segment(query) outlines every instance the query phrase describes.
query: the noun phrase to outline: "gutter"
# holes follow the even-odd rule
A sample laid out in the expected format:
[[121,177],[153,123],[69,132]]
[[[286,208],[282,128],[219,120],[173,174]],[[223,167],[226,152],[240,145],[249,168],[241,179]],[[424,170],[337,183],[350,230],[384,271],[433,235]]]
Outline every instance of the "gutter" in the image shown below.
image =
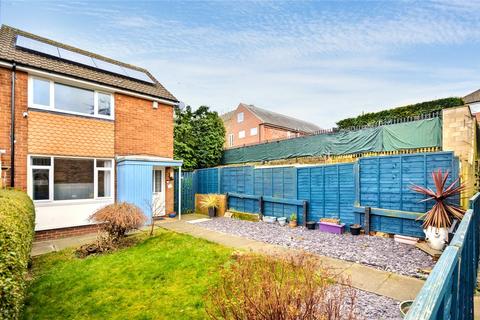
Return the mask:
[[[177,106],[180,102],[171,100],[165,98],[161,98],[145,94],[137,93],[133,91],[121,89],[111,86],[107,85],[99,84],[95,82],[86,80],[82,80],[72,76],[67,76],[47,71],[43,71],[39,69],[31,68],[23,66],[16,66],[16,69],[35,75],[47,77],[54,77],[58,79],[62,79],[71,82],[75,82],[81,85],[93,86],[101,90],[101,89],[113,92],[116,92],[131,96],[140,98],[152,101],[156,101],[162,104],[173,106]],[[0,66],[8,67],[9,68],[13,68],[14,63],[8,63],[0,60]]]
[[11,82],[11,127],[10,142],[11,152],[10,167],[11,165],[10,174],[10,187],[14,188],[15,184],[15,95],[16,73],[16,63],[14,62],[12,63]]

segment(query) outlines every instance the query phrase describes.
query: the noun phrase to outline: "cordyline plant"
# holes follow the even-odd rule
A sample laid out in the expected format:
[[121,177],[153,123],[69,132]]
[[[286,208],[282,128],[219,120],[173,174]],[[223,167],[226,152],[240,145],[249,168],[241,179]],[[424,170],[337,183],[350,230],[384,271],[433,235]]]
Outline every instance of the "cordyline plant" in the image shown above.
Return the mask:
[[411,186],[412,190],[422,194],[427,195],[427,198],[422,200],[421,202],[433,200],[436,202],[431,209],[425,214],[421,216],[418,220],[424,219],[423,226],[425,229],[429,227],[440,228],[449,228],[452,223],[452,217],[461,220],[465,212],[466,211],[461,208],[448,202],[448,199],[461,193],[466,187],[462,184],[458,184],[460,178],[458,178],[445,188],[445,186],[449,176],[449,172],[448,170],[443,174],[441,169],[432,172],[432,176],[435,186],[436,192],[429,188],[416,185]]

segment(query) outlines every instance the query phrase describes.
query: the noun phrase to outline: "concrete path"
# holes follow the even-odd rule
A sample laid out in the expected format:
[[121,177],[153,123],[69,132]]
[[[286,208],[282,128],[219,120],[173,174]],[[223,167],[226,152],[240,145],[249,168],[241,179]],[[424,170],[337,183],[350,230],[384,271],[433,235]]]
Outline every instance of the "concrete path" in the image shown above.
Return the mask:
[[[323,265],[331,269],[337,274],[349,276],[353,287],[380,295],[389,297],[399,301],[408,300],[413,300],[425,282],[418,279],[376,269],[355,263],[323,256],[317,256]],[[290,252],[295,250],[284,247],[236,236],[210,230],[188,222],[188,220],[206,216],[201,216],[189,215],[185,220],[172,222],[162,223],[162,227],[172,231],[191,235],[195,237],[205,239],[219,244],[237,249],[264,254],[274,254]]]
[[31,256],[36,256],[48,253],[62,250],[66,248],[73,247],[77,247],[86,244],[96,239],[97,233],[94,233],[77,236],[59,239],[39,241],[34,241],[32,249]]

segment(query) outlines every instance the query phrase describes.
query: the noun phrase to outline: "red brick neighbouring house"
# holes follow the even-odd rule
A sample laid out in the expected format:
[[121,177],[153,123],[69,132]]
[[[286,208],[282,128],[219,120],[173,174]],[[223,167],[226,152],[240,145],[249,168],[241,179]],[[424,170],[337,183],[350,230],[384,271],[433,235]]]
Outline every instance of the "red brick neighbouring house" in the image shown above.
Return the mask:
[[152,208],[151,202],[155,199],[155,212],[161,215],[173,211],[173,168],[181,166],[181,161],[173,160],[173,106],[178,103],[177,99],[168,91],[146,70],[3,25],[0,30],[0,115],[2,123],[0,130],[1,184],[27,191],[34,201],[36,209],[36,230],[43,234],[55,229],[51,234],[62,235],[68,230],[78,234],[83,229],[92,230],[88,217],[99,208],[117,201],[126,201],[134,203],[141,207],[146,215],[150,215]]
[[240,103],[236,109],[221,116],[224,122],[226,130],[226,148],[236,147],[240,146],[265,142],[271,140],[288,139],[286,138],[296,137],[312,133],[320,129],[319,127],[311,123],[264,109],[251,105]]

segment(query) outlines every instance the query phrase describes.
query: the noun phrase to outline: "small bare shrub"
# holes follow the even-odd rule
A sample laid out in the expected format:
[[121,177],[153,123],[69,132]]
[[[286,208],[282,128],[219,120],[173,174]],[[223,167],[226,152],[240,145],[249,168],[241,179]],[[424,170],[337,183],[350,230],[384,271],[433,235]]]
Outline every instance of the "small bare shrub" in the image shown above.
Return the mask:
[[236,260],[221,270],[221,280],[220,285],[211,289],[206,298],[206,311],[211,319],[280,320],[352,320],[357,319],[355,314],[356,292],[348,283],[332,277],[326,269],[322,269],[313,257],[305,255],[278,258],[252,255],[235,255]]
[[89,219],[94,222],[99,224],[101,229],[111,236],[112,241],[117,241],[125,236],[126,232],[140,228],[147,220],[146,216],[143,214],[141,209],[134,205],[124,202],[109,205],[96,211]]

